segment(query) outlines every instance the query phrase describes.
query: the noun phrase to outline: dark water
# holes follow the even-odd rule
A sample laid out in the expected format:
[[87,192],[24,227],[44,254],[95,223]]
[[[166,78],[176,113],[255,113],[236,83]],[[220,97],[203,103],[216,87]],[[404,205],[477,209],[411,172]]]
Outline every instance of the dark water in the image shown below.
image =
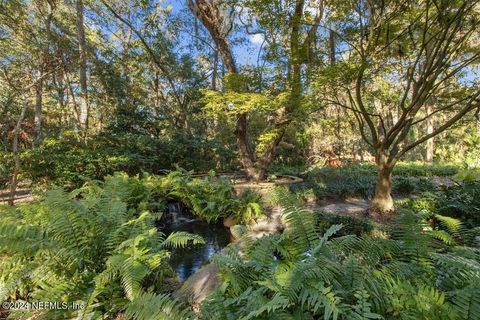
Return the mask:
[[185,280],[203,266],[213,254],[226,246],[230,241],[230,233],[228,229],[224,227],[222,223],[216,224],[209,224],[203,221],[194,220],[194,221],[186,222],[174,227],[169,231],[185,231],[202,236],[206,243],[203,245],[197,245],[186,248],[172,250],[170,261],[172,268],[177,272],[178,276],[181,280]]

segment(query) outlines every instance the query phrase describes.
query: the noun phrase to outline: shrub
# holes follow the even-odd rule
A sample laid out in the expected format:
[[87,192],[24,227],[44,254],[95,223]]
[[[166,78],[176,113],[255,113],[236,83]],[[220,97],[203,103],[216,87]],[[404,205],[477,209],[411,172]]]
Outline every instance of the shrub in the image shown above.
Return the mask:
[[471,169],[469,170],[463,170],[458,172],[455,176],[456,179],[465,182],[471,182],[480,181],[480,169]]
[[207,176],[194,178],[192,176],[193,172],[188,172],[184,170],[179,170],[170,173],[166,176],[151,176],[146,178],[153,191],[153,199],[177,200],[182,202],[193,211],[193,213],[208,222],[231,216],[236,217],[239,222],[248,223],[256,219],[263,214],[260,196],[249,189],[235,198],[233,188],[227,179],[222,177],[217,177],[213,171]]
[[11,157],[8,156],[10,155],[4,152],[0,152],[0,189],[6,188],[8,183],[10,180],[10,176],[9,167],[12,167],[11,163],[12,161]]
[[422,162],[399,162],[394,168],[393,175],[402,176],[430,177],[433,176],[453,176],[462,168],[457,165],[447,164],[429,164]]
[[347,166],[349,167],[337,168],[318,168],[311,171],[305,176],[305,180],[310,184],[317,198],[328,197],[336,197],[343,198],[357,196],[368,198],[373,195],[376,179],[375,171],[370,170],[373,168],[366,166]]
[[167,170],[172,170],[178,166],[203,172],[213,169],[226,169],[231,167],[234,154],[213,140],[198,139],[182,135],[177,135],[171,138],[157,138],[146,135],[134,134],[101,134],[93,138],[85,145],[79,142],[75,134],[67,132],[57,138],[46,139],[40,147],[28,151],[23,154],[22,168],[25,176],[37,184],[53,184],[61,186],[79,187],[86,181],[93,179],[101,180],[105,176],[118,171],[122,171],[132,175],[144,172],[159,174]]
[[279,163],[274,163],[269,166],[268,171],[270,173],[278,175],[288,175],[297,176],[301,174],[306,171],[308,167],[305,165],[295,165],[295,166]]
[[469,227],[477,227],[480,223],[480,181],[470,181],[459,183],[449,187],[443,187],[439,190],[432,192],[424,192],[419,195],[399,202],[400,206],[417,211],[423,211],[432,214],[439,214],[460,219]]
[[[374,193],[377,178],[375,166],[368,164],[363,164],[359,165],[351,165],[340,168],[315,168],[304,175],[305,179],[314,192],[317,198],[331,197],[338,198],[356,197],[371,198]],[[443,165],[423,165],[415,163],[399,163],[395,168],[393,173],[392,184],[393,192],[401,195],[416,193],[428,190],[435,188],[427,177],[435,175],[445,175],[449,176],[458,172],[458,167]]]
[[476,319],[480,317],[480,267],[478,250],[470,247],[457,247],[440,239],[452,240],[445,233],[432,229],[422,215],[405,212],[399,217],[389,239],[370,236],[359,237],[351,235],[331,238],[342,229],[342,225],[333,225],[321,233],[318,227],[317,216],[301,208],[289,207],[285,212],[284,217],[287,227],[283,234],[266,236],[257,240],[247,239],[245,248],[240,252],[234,247],[215,255],[213,260],[221,269],[222,286],[201,305],[201,319],[433,319]]
[[408,194],[413,193],[416,189],[416,185],[414,181],[410,177],[406,177],[400,176],[399,177],[395,177],[393,178],[392,187],[394,193],[403,194]]
[[320,233],[326,232],[331,226],[336,225],[340,225],[344,226],[336,233],[336,236],[351,235],[355,235],[359,236],[366,235],[370,234],[374,229],[374,225],[368,219],[364,219],[353,217],[340,215],[336,215],[319,212],[317,213],[319,222],[319,229]]
[[75,303],[84,307],[77,310],[70,307],[63,310],[25,310],[11,311],[9,316],[26,318],[35,314],[36,318],[50,319],[71,318],[113,318],[127,308],[127,316],[135,318],[137,306],[148,299],[157,303],[148,307],[154,313],[170,319],[184,318],[190,312],[180,305],[176,304],[166,295],[158,295],[151,293],[161,291],[163,280],[174,275],[168,264],[169,249],[202,242],[201,237],[181,232],[172,233],[167,237],[154,227],[155,215],[142,209],[147,193],[138,179],[118,175],[107,179],[103,185],[90,184],[69,193],[59,189],[48,191],[43,199],[39,202],[1,210],[0,231],[0,250],[2,257],[0,268],[0,301],[60,301],[71,305]]

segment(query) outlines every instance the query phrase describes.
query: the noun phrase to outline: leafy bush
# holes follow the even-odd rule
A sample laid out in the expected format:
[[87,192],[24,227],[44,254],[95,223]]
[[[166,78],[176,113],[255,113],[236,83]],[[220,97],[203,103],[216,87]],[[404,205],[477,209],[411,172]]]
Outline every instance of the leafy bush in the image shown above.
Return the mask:
[[182,202],[188,206],[195,214],[208,222],[231,216],[236,217],[239,222],[247,223],[258,218],[263,213],[260,196],[254,192],[248,190],[236,197],[233,194],[233,187],[226,178],[217,177],[213,171],[208,176],[193,178],[192,176],[193,172],[188,172],[184,170],[180,170],[171,173],[164,177],[156,176],[149,178],[149,184],[153,185],[155,195],[154,198],[160,198],[170,200],[174,199]]
[[367,219],[355,218],[355,217],[339,215],[335,215],[319,212],[315,212],[318,216],[319,225],[319,229],[320,233],[326,232],[331,226],[336,225],[340,225],[344,226],[336,233],[336,236],[351,235],[361,236],[370,234],[374,229],[374,225]]
[[270,173],[280,175],[288,175],[297,176],[301,174],[306,171],[308,167],[305,165],[296,165],[294,166],[281,163],[274,163],[269,166],[268,171]]
[[466,182],[471,182],[480,181],[480,169],[472,169],[468,170],[463,170],[458,172],[455,176],[455,178],[461,181]]
[[10,179],[10,176],[9,167],[13,166],[11,164],[11,163],[13,159],[6,153],[0,151],[0,189],[6,188],[8,183]]
[[[305,179],[315,194],[317,198],[332,197],[339,198],[356,197],[371,198],[374,193],[377,177],[375,166],[366,164],[360,165],[352,165],[339,168],[316,168],[312,170],[305,175]],[[458,172],[458,168],[453,166],[439,165],[422,165],[414,163],[399,163],[394,170],[392,180],[392,189],[394,193],[401,194],[411,194],[433,189],[434,186],[427,177],[437,175],[445,175],[449,176]]]
[[90,179],[100,180],[105,176],[118,171],[124,171],[131,175],[146,172],[157,174],[174,169],[178,166],[203,172],[213,169],[226,169],[231,167],[233,160],[233,153],[227,150],[220,144],[212,140],[199,139],[182,135],[177,135],[170,139],[164,138],[155,138],[147,135],[133,134],[103,134],[94,138],[85,145],[79,142],[75,134],[66,132],[58,139],[46,139],[41,147],[27,151],[23,156],[23,165],[24,175],[35,183],[52,184],[64,186],[78,187]]
[[399,176],[392,179],[393,180],[392,185],[392,190],[394,193],[403,194],[408,194],[413,193],[416,189],[416,184],[412,178],[408,177]]
[[285,212],[284,219],[288,226],[283,234],[267,236],[256,240],[246,238],[247,247],[240,252],[234,246],[214,256],[213,261],[221,268],[222,285],[201,306],[201,319],[478,319],[480,315],[480,268],[478,249],[464,246],[458,246],[447,231],[440,232],[429,225],[423,216],[405,212],[398,219],[390,235],[390,239],[368,236],[359,237],[352,235],[330,238],[341,229],[342,225],[331,225],[323,234],[319,232],[317,216],[300,208],[290,207]]
[[428,177],[435,176],[452,176],[456,174],[462,168],[457,165],[447,164],[429,164],[422,162],[400,162],[394,166],[393,175],[402,176]]
[[348,166],[341,168],[318,168],[311,171],[306,175],[306,180],[311,186],[317,198],[330,197],[337,197],[344,198],[354,196],[358,196],[368,198],[373,196],[376,180],[375,171],[372,171],[370,167],[364,166]]
[[480,225],[480,181],[465,181],[449,187],[444,187],[439,190],[432,192],[424,192],[418,196],[416,196],[399,202],[402,207],[418,211],[423,211],[430,214],[439,214],[460,219],[469,227],[476,227]]
[[413,192],[415,189],[415,185],[411,179],[407,177],[398,177],[393,180],[392,187],[392,191],[396,193],[404,194],[408,194]]
[[127,308],[126,316],[139,320],[137,308],[147,301],[154,301],[149,310],[168,319],[183,318],[190,313],[180,305],[176,305],[166,294],[158,295],[154,292],[162,292],[162,283],[166,277],[173,277],[174,273],[168,265],[169,249],[202,242],[201,237],[181,232],[172,233],[167,237],[154,227],[155,215],[143,208],[148,195],[139,180],[122,175],[112,177],[108,177],[103,185],[90,184],[68,193],[58,188],[47,192],[44,199],[39,202],[1,210],[0,231],[0,250],[2,257],[0,268],[0,301],[62,301],[69,305],[76,303],[84,307],[78,310],[70,308],[62,310],[27,310],[11,311],[9,315],[25,318],[34,314],[37,319],[82,318],[113,318]]

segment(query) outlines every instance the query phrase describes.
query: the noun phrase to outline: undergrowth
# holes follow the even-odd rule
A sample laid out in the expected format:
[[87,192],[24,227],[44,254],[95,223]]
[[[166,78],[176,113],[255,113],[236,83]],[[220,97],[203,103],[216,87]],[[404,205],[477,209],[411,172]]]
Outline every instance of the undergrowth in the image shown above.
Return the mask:
[[[50,190],[41,201],[12,208],[6,207],[1,208],[0,233],[0,251],[2,255],[0,267],[0,301],[60,301],[68,306],[64,309],[11,310],[8,317],[25,319],[35,315],[35,319],[70,319],[112,318],[123,312],[128,318],[137,319],[136,305],[144,305],[145,301],[154,301],[157,319],[184,319],[192,315],[189,310],[165,294],[161,294],[164,279],[176,276],[168,265],[169,249],[204,242],[201,237],[183,232],[173,232],[167,237],[155,227],[154,222],[157,217],[143,207],[144,194],[139,181],[122,175],[107,178],[104,184],[88,184],[69,193],[59,189]],[[82,307],[77,309],[71,307],[73,303]]]
[[213,260],[221,269],[222,284],[201,306],[201,319],[476,319],[480,318],[480,256],[472,237],[463,234],[462,224],[455,219],[436,215],[437,223],[431,223],[426,216],[406,211],[399,216],[389,233],[389,237],[348,235],[332,237],[342,231],[343,225],[332,225],[323,231],[317,215],[296,206],[294,199],[283,202],[292,204],[284,212],[284,219],[288,226],[282,234],[266,236],[257,240],[245,238],[246,247],[241,252],[234,247],[214,256]]

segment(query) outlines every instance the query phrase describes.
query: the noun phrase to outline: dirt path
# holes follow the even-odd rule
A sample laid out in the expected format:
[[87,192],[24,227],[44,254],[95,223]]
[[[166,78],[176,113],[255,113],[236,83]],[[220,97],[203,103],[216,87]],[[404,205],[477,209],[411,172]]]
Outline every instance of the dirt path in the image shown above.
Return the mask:
[[[20,188],[16,190],[16,193],[14,201],[15,204],[19,203],[32,201],[34,198],[33,193],[32,195],[31,189],[25,188]],[[8,200],[10,199],[10,191],[5,189],[4,190],[0,190],[0,205],[4,204],[8,204]]]
[[355,198],[350,198],[343,200],[324,200],[318,203],[314,202],[307,202],[306,205],[307,208],[313,211],[321,211],[326,213],[338,215],[355,216],[365,216],[366,213],[370,205],[368,200]]

